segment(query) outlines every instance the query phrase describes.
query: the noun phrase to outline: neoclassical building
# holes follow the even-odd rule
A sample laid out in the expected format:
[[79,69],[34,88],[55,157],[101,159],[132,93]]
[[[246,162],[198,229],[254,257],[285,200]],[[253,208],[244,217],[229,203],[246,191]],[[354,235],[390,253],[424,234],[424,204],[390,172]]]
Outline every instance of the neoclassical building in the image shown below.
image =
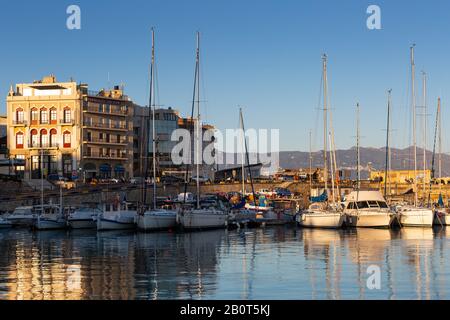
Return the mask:
[[7,142],[10,158],[25,159],[27,164],[24,168],[20,168],[25,179],[40,179],[41,173],[46,177],[50,174],[59,174],[69,178],[112,177],[132,177],[132,161],[133,103],[123,94],[123,90],[115,86],[113,90],[102,90],[98,92],[89,91],[87,85],[74,82],[57,82],[55,76],[48,76],[41,80],[25,84],[17,84],[15,89],[11,88],[7,97]]

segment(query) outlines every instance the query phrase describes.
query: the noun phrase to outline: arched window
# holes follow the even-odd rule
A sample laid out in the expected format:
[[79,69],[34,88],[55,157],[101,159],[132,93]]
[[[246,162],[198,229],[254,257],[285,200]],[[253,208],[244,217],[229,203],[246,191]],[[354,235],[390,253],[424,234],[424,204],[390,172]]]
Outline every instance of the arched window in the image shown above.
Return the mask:
[[32,108],[31,111],[31,124],[37,124],[38,122],[38,112],[37,108]]
[[23,149],[24,135],[22,132],[18,132],[16,135],[16,149]]
[[24,122],[24,113],[22,108],[17,108],[16,111],[16,118],[15,120],[17,124],[23,124]]
[[57,130],[53,128],[53,129],[50,130],[50,146],[53,147],[57,147]]
[[48,113],[46,108],[41,108],[40,113],[40,120],[41,124],[48,124]]
[[66,148],[70,148],[71,146],[71,135],[70,131],[64,131],[63,136],[63,147]]
[[52,107],[50,110],[50,123],[52,124],[56,124],[57,122],[57,112],[56,108]]
[[48,147],[49,144],[47,143],[49,142],[48,138],[48,133],[46,129],[42,129],[40,132],[40,141],[41,147]]
[[64,123],[71,123],[72,119],[71,109],[69,107],[65,107],[64,110],[64,117],[63,119]]
[[38,133],[36,129],[32,129],[30,132],[31,138],[31,147],[38,147],[38,142],[39,144],[38,137]]

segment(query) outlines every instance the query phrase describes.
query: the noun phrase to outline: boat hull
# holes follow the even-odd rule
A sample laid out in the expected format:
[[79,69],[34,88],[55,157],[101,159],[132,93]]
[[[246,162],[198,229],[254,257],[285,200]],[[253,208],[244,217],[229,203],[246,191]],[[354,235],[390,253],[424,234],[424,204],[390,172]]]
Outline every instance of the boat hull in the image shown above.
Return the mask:
[[358,214],[346,214],[346,226],[350,227],[369,228],[389,228],[392,219],[390,213],[368,212],[361,212]]
[[185,229],[206,229],[221,228],[225,228],[228,224],[228,214],[205,213],[187,212],[181,215],[180,215],[178,219],[181,226]]
[[35,223],[36,218],[32,217],[26,218],[18,218],[10,217],[7,219],[13,226],[14,227],[32,227]]
[[319,228],[336,229],[341,228],[345,220],[345,216],[339,213],[329,213],[315,212],[309,213],[303,213],[297,216],[297,222],[299,226],[307,228]]
[[114,230],[121,230],[134,229],[135,227],[135,223],[133,222],[124,222],[102,218],[98,218],[100,219],[97,219],[97,230],[101,231]]
[[95,220],[91,218],[92,219],[78,219],[68,220],[68,224],[70,228],[75,229],[94,229],[98,226],[97,225]]
[[170,229],[176,227],[176,214],[175,211],[173,215],[167,214],[160,215],[154,214],[149,214],[139,215],[137,218],[137,226],[139,230],[146,231],[159,230]]
[[38,219],[35,225],[35,228],[38,230],[53,230],[64,229],[68,226],[67,225],[65,220],[60,220],[42,219]]
[[432,227],[433,222],[434,218],[434,212],[430,209],[416,209],[418,210],[404,211],[400,212],[398,216],[399,221],[402,227]]

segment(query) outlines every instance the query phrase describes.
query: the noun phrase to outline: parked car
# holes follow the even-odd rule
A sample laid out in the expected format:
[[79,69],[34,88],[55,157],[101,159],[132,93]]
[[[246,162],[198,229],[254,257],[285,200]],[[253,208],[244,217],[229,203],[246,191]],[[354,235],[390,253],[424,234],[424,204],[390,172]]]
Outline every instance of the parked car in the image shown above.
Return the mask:
[[291,191],[289,189],[283,188],[276,188],[275,191],[277,196],[280,197],[291,197],[292,195]]
[[195,176],[194,175],[191,179],[191,180],[196,182],[198,180],[200,182],[208,182],[209,180],[208,178],[201,176],[198,177],[198,178]]
[[167,176],[162,176],[161,179],[160,179],[162,183],[169,184],[180,183],[184,182],[184,178],[183,180],[182,178],[170,175],[165,175]]
[[268,189],[261,189],[257,192],[259,195],[263,195],[268,197],[275,196],[277,193],[274,191],[272,191]]
[[133,184],[142,184],[143,180],[143,178],[141,177],[134,177],[130,179],[130,183]]

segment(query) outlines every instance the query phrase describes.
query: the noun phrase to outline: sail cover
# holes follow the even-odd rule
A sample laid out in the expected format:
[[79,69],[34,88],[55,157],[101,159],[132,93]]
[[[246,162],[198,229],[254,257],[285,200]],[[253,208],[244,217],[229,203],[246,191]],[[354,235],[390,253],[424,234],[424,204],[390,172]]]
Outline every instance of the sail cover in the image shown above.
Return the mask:
[[315,197],[310,197],[310,201],[314,203],[317,202],[325,202],[327,199],[327,195],[326,190],[324,193],[319,196]]

